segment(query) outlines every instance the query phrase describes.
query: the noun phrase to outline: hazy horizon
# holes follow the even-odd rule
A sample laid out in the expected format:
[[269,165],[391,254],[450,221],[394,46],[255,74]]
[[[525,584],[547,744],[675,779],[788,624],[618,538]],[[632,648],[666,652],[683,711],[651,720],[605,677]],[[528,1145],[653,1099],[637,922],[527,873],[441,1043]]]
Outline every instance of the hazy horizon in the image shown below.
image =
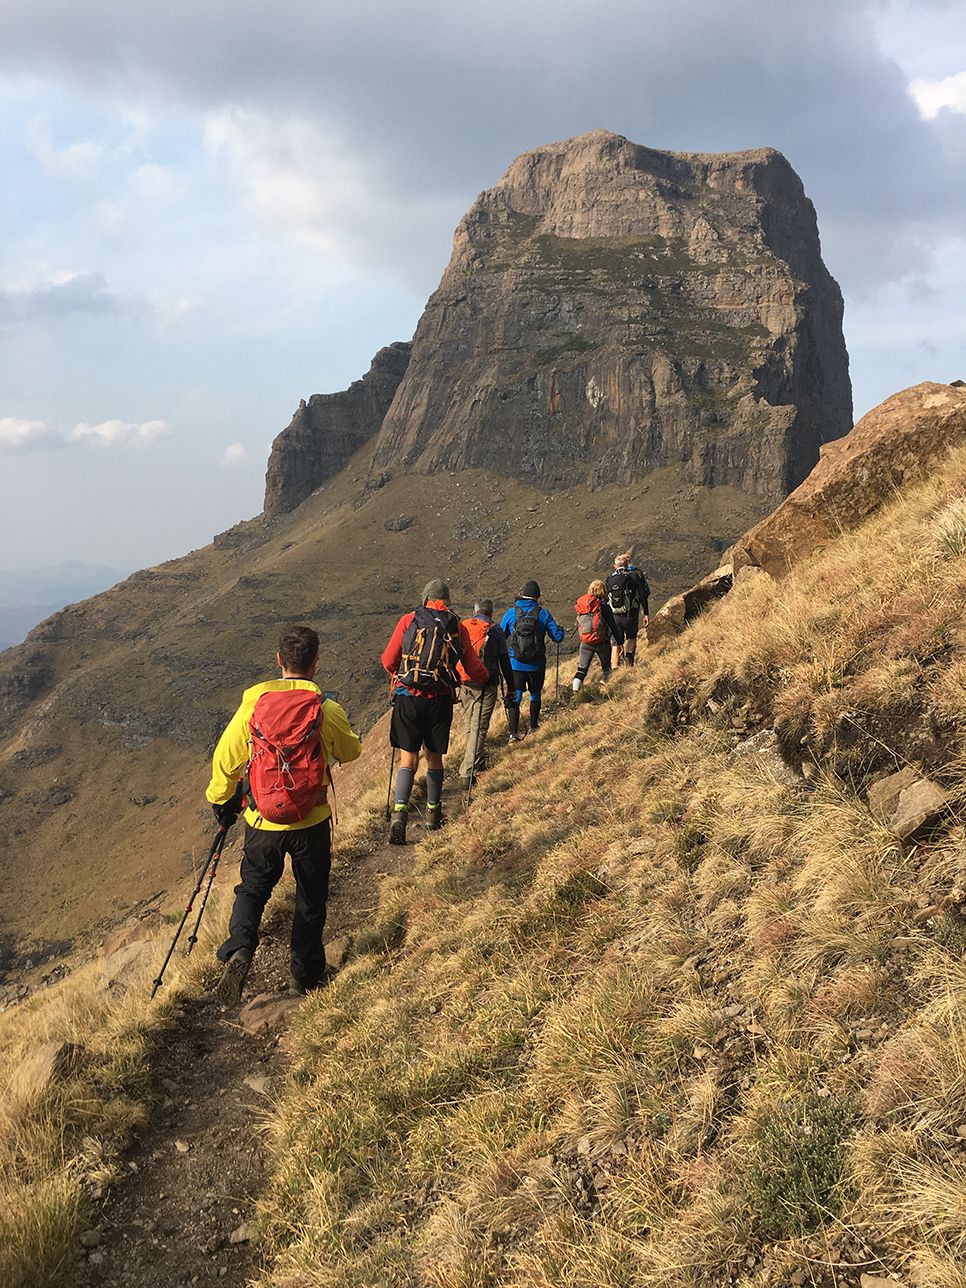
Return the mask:
[[303,397],[346,388],[383,344],[409,338],[448,258],[453,228],[479,191],[494,184],[519,152],[595,128],[608,128],[650,147],[723,152],[770,144],[788,156],[816,207],[826,263],[844,290],[856,416],[909,383],[962,378],[966,265],[966,0],[892,3],[887,0],[821,0],[809,7],[755,0],[733,12],[701,0],[675,7],[607,0],[593,10],[560,12],[546,0],[473,8],[418,1],[403,13],[364,3],[351,10],[297,0],[283,15],[220,0],[193,12],[100,0],[84,7],[9,0],[0,16],[0,147],[7,183],[0,223],[0,439],[7,492],[0,529],[0,564],[16,567],[55,565],[69,553],[88,563],[111,563],[119,545],[135,568],[153,565],[208,543],[214,534],[260,511],[268,447]]

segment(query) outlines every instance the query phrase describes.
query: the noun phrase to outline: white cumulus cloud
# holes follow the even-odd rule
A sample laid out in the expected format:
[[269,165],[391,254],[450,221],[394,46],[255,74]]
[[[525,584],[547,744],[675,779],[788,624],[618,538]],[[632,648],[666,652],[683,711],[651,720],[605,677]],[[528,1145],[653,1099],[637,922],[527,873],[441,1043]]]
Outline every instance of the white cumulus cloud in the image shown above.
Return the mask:
[[239,441],[235,441],[227,446],[222,456],[220,463],[223,467],[230,468],[237,468],[246,464],[248,460],[248,452],[245,446]]
[[927,119],[935,118],[941,110],[947,109],[966,114],[966,70],[937,80],[918,79],[911,82],[910,89],[922,116]]
[[44,421],[3,416],[0,420],[0,452],[20,452],[33,450],[45,447],[63,446],[63,438],[54,431],[50,430]]
[[169,435],[171,431],[166,421],[158,419],[137,423],[114,419],[91,425],[85,422],[78,423],[69,436],[69,441],[96,445],[102,447],[125,446],[145,446]]

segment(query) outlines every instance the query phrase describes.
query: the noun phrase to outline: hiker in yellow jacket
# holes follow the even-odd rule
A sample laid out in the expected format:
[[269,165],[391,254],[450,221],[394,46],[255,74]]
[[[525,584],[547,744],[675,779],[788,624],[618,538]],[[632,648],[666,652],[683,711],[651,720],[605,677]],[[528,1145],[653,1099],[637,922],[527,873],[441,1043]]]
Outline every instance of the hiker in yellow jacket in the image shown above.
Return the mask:
[[300,995],[324,982],[326,966],[322,937],[325,922],[331,850],[331,764],[350,762],[359,756],[362,744],[338,702],[324,698],[314,680],[318,662],[319,636],[310,627],[290,627],[281,637],[276,658],[282,677],[249,688],[216,746],[206,797],[219,823],[231,825],[242,811],[242,777],[250,767],[251,783],[246,801],[244,850],[227,939],[217,953],[225,968],[215,992],[226,1006],[238,1003],[260,938],[258,932],[264,908],[283,871],[286,853],[290,856],[297,889],[291,936],[291,993]]

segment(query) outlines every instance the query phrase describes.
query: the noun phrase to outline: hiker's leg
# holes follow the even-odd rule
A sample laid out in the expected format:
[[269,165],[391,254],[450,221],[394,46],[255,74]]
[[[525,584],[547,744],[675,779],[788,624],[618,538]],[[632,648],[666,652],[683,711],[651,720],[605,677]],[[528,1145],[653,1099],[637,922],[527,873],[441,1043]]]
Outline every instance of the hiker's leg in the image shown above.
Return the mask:
[[529,721],[531,730],[536,730],[539,726],[540,714],[542,703],[542,691],[545,680],[545,671],[541,670],[529,673],[528,682],[530,693]]
[[572,688],[576,692],[581,686],[587,675],[594,653],[591,646],[581,641],[578,651],[578,664],[572,684]]
[[441,799],[444,773],[442,756],[427,753],[427,773],[426,777],[427,807],[431,808],[438,807]]
[[624,659],[626,665],[633,666],[635,658],[637,637],[639,630],[639,615],[630,615],[625,630]]
[[427,767],[427,808],[431,812],[440,808],[443,779],[443,757],[448,749],[454,702],[451,697],[439,696],[427,700],[426,718],[424,732],[425,751]]
[[285,832],[254,829],[246,823],[243,857],[240,868],[240,882],[235,889],[235,898],[230,920],[228,938],[218,950],[217,957],[225,963],[236,950],[243,948],[255,951],[259,942],[259,926],[265,906],[284,869],[284,852]]
[[394,701],[390,732],[391,745],[399,750],[399,763],[395,783],[395,805],[403,809],[407,808],[413,787],[422,738],[419,704],[422,700],[398,693]]
[[609,679],[612,669],[611,662],[611,651],[608,645],[606,643],[595,646],[594,651],[598,657],[603,675],[605,681]]
[[291,939],[291,972],[294,981],[303,988],[310,989],[318,985],[324,977],[326,963],[322,939],[325,922],[330,866],[331,840],[330,819],[311,827],[285,833],[296,886],[295,909],[293,917]]
[[485,768],[486,760],[485,746],[489,728],[497,701],[498,689],[497,685],[489,685],[482,692],[477,748],[476,770],[479,771]]
[[468,778],[473,768],[474,756],[479,741],[485,689],[464,685],[462,692],[462,701],[466,739],[465,751],[460,771],[463,778]]

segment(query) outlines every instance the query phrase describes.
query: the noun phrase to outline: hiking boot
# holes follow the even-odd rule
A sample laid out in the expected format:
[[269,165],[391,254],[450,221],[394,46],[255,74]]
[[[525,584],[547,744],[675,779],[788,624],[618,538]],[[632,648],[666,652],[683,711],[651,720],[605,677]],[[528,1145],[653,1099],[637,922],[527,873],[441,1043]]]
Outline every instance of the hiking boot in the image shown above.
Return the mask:
[[285,995],[289,997],[302,997],[323,987],[329,983],[335,972],[327,966],[319,980],[312,984],[307,984],[298,980],[294,975],[290,975],[289,985]]
[[443,826],[445,821],[442,810],[441,803],[427,806],[427,830],[432,831],[438,830]]
[[389,831],[389,845],[406,845],[406,832],[408,817],[408,806],[395,809]]
[[227,962],[221,977],[215,989],[215,993],[221,1003],[227,1007],[238,1005],[252,963],[253,950],[242,948],[232,953]]

